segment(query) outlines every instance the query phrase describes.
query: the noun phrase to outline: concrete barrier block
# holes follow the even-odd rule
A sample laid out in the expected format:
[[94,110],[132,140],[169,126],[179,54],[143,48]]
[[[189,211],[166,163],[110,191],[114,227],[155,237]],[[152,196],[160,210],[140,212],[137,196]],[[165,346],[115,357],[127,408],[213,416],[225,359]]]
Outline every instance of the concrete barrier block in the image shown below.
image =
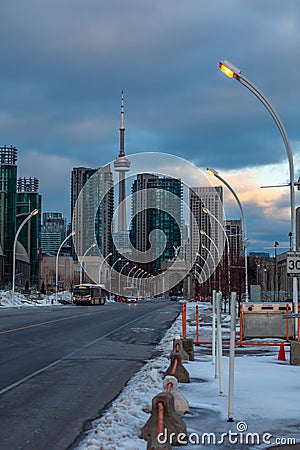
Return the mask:
[[175,352],[171,352],[170,357],[170,364],[165,373],[164,376],[170,375],[176,377],[179,383],[180,382],[185,383],[189,383],[190,381],[189,373],[188,372],[182,364],[181,358],[180,355]]
[[[148,442],[147,450],[166,449],[166,450],[171,449],[171,445],[179,445],[178,439],[183,434],[187,435],[187,431],[185,423],[176,411],[174,397],[171,393],[165,392],[161,392],[152,399],[152,412],[150,417],[142,429],[142,438]],[[163,435],[159,437],[158,434],[158,403],[163,402]]]
[[290,350],[290,364],[293,365],[300,365],[300,341],[291,341]]
[[[187,414],[190,412],[188,402],[183,395],[179,392],[177,379],[173,376],[166,376],[163,381],[163,390],[169,392],[174,395],[174,400],[176,412],[180,415]],[[173,385],[172,386],[170,391],[168,389],[169,384]]]
[[179,338],[174,338],[173,341],[173,352],[174,352],[178,353],[181,357],[182,360],[189,360],[189,356],[187,352],[184,350],[183,345],[183,340]]
[[189,338],[183,338],[182,341],[183,348],[186,353],[188,354],[190,362],[195,360],[194,355],[194,348],[193,339]]

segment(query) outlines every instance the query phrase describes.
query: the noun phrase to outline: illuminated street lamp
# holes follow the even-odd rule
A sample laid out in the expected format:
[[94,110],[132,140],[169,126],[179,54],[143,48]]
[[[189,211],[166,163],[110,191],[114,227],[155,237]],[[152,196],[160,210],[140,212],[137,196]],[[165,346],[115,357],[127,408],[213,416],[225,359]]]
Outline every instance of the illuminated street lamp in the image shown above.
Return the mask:
[[87,249],[83,255],[83,256],[80,263],[80,284],[82,284],[83,280],[84,263],[84,259],[87,254],[88,253],[90,249],[94,248],[94,247],[98,244],[94,243],[93,244],[92,243],[88,249]]
[[16,250],[17,240],[19,235],[21,231],[24,226],[31,218],[39,213],[39,209],[34,209],[33,211],[28,214],[28,215],[20,225],[17,231],[14,239],[13,248],[13,257],[12,278],[12,305],[16,304],[15,303],[15,282],[16,262]]
[[[72,231],[61,243],[56,255],[56,277],[55,284],[56,288],[55,293],[55,297],[56,305],[58,302],[58,262],[59,254],[63,246],[69,238],[75,235],[75,231]],[[51,302],[53,305],[53,300]]]
[[[289,163],[290,187],[290,199],[291,221],[291,250],[296,252],[296,225],[295,202],[295,193],[294,166],[293,157],[289,141],[284,127],[278,114],[269,101],[261,91],[249,80],[241,74],[241,70],[230,62],[226,60],[218,63],[221,71],[229,77],[237,80],[258,98],[268,111],[277,125],[283,139]],[[293,276],[293,293],[294,311],[298,312],[298,287],[297,278]],[[296,327],[296,336],[297,334],[297,321],[295,321]]]
[[248,262],[247,258],[248,254],[247,249],[247,231],[246,220],[243,208],[238,196],[234,190],[225,179],[222,178],[216,170],[207,167],[207,171],[210,175],[214,176],[220,180],[230,191],[233,195],[239,207],[241,213],[243,225],[243,233],[245,266],[245,297],[246,303],[249,299],[248,278]]
[[207,234],[204,230],[200,230],[200,233],[201,235],[206,237],[213,245],[216,251],[217,255],[218,261],[220,260],[220,255],[219,250],[216,244],[212,238],[208,235]]

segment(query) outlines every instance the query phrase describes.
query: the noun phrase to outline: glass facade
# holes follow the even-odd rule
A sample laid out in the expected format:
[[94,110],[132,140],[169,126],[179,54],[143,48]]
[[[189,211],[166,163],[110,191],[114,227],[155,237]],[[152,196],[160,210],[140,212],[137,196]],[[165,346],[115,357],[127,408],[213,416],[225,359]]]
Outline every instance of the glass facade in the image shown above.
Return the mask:
[[[149,238],[151,232],[155,230],[160,230],[164,233],[156,233],[153,248],[153,261],[144,265],[145,269],[153,274],[157,274],[161,268],[162,262],[172,260],[175,255],[175,248],[179,248],[183,242],[181,241],[183,217],[182,219],[182,204],[183,190],[181,180],[172,178],[158,176],[150,174],[138,174],[137,179],[133,182],[132,189],[132,194],[139,193],[142,195],[132,195],[132,217],[130,235],[131,241],[134,247],[138,250],[144,252],[150,249],[151,244]],[[165,250],[161,251],[165,243]]]
[[24,247],[27,252],[31,265],[31,275],[30,280],[27,280],[30,286],[38,286],[39,266],[39,260],[40,238],[39,240],[41,225],[41,195],[37,192],[17,192],[17,229],[28,215],[35,209],[39,209],[39,214],[31,218],[22,229],[18,238],[18,240]]
[[13,249],[13,245],[16,228],[16,208],[17,186],[17,149],[14,147],[5,147],[0,147],[0,235],[1,233],[0,240],[4,255],[3,282],[11,282]]

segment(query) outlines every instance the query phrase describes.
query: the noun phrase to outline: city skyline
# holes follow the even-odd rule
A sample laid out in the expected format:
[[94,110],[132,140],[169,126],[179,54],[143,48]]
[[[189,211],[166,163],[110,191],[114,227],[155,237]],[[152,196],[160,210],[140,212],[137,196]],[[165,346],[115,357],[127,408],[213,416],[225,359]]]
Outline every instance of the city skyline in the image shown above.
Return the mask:
[[[28,0],[24,9],[21,0],[16,0],[2,6],[3,27],[0,31],[3,44],[0,48],[3,67],[0,86],[0,123],[1,145],[15,145],[19,151],[19,176],[39,178],[45,211],[60,211],[70,218],[69,197],[71,167],[102,167],[115,158],[118,144],[117,131],[120,92],[123,88],[126,95],[127,123],[127,155],[137,152],[164,152],[185,158],[201,168],[214,167],[230,182],[242,199],[248,221],[249,250],[263,249],[279,241],[279,251],[289,244],[289,188],[260,189],[261,185],[286,184],[289,178],[287,159],[281,138],[274,124],[262,106],[249,92],[233,80],[229,80],[218,70],[219,59],[229,59],[266,94],[278,112],[287,130],[294,156],[296,181],[299,175],[300,143],[298,132],[300,91],[298,87],[299,39],[298,21],[300,6],[295,0],[287,0],[284,4],[278,0],[244,2],[215,0],[205,5],[193,0],[187,6],[178,1],[154,2],[149,5],[133,0],[126,2],[126,12],[118,0],[107,3],[90,1],[84,3],[74,0],[71,11],[67,1],[43,1],[43,8],[34,0]],[[240,218],[235,204],[225,189],[224,195],[229,218]],[[11,33],[12,28],[17,28],[19,33]],[[296,206],[300,198],[296,194]]]

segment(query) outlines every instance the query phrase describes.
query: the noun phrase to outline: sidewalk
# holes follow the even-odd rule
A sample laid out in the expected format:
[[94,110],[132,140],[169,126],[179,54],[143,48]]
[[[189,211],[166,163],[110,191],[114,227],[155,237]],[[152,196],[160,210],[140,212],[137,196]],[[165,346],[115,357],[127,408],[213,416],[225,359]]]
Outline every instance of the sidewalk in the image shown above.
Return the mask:
[[[236,349],[234,395],[233,422],[228,422],[228,351],[224,349],[223,364],[224,386],[224,395],[219,395],[219,379],[215,379],[215,367],[212,361],[210,346],[195,346],[195,361],[183,362],[190,375],[190,383],[179,383],[179,390],[189,402],[190,414],[184,415],[183,419],[187,426],[187,445],[180,447],[187,450],[212,449],[264,449],[292,442],[300,442],[300,420],[299,416],[300,384],[300,367],[289,365],[289,355],[286,349],[286,363],[277,359],[278,347],[266,347],[254,348],[245,347]],[[172,340],[177,335],[181,335],[181,317],[179,317],[168,332],[157,349],[161,355],[147,363],[145,367],[133,378],[103,416],[93,424],[93,429],[78,447],[78,450],[145,450],[148,444],[140,438],[142,428],[148,419],[152,398],[162,391],[163,374],[169,364],[168,357],[172,348]],[[199,339],[209,339],[211,332],[211,304],[199,304],[200,327]],[[195,303],[187,303],[187,337],[195,338]],[[223,314],[223,339],[228,339],[230,323],[229,318]],[[300,448],[300,444],[289,446],[294,449]]]

